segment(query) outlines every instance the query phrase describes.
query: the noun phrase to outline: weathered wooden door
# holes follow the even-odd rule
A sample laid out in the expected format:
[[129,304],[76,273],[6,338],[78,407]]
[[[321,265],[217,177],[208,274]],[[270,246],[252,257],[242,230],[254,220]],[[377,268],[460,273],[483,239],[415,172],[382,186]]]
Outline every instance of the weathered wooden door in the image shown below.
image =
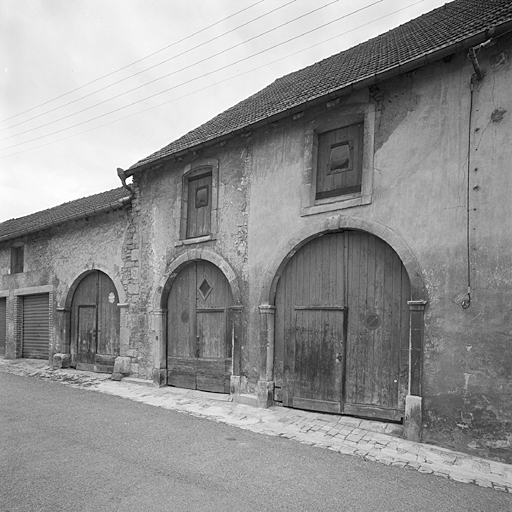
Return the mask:
[[105,274],[99,271],[93,271],[85,276],[78,285],[73,296],[71,318],[71,349],[73,359],[78,369],[103,372],[112,372],[115,359],[119,354],[120,312],[118,305],[119,300],[115,286],[111,279]]
[[343,318],[344,312],[344,307],[308,306],[310,307],[295,307],[295,323],[293,330],[292,342],[286,347],[286,356],[289,361],[287,376],[287,405],[303,409],[308,409],[329,412],[341,412],[344,340],[343,331],[344,322]]
[[281,400],[287,406],[321,411],[336,412],[383,419],[401,420],[408,381],[408,317],[409,281],[403,265],[396,254],[385,242],[370,234],[356,231],[345,232],[321,236],[308,243],[293,256],[285,268],[277,287],[276,300],[275,376],[276,386],[276,400]]
[[168,349],[167,353],[168,377],[168,384],[173,386],[225,393],[229,392],[229,382],[231,371],[232,352],[230,308],[233,303],[231,289],[229,283],[221,271],[214,264],[204,261],[197,261],[191,263],[179,272],[172,285],[168,299]]

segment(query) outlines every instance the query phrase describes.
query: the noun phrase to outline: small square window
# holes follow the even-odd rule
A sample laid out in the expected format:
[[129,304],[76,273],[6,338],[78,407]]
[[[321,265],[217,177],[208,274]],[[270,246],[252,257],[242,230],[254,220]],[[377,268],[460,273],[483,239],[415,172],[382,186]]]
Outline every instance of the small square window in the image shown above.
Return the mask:
[[16,246],[11,248],[11,274],[22,273],[24,272],[24,246]]
[[362,174],[363,134],[363,123],[353,125],[329,131],[318,135],[318,157],[317,172],[316,199],[322,199],[357,193],[361,192]]

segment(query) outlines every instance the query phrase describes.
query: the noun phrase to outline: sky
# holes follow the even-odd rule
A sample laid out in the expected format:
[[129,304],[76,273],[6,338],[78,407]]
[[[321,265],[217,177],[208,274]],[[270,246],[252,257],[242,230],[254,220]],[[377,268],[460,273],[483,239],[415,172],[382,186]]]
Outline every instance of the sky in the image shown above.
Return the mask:
[[18,0],[0,0],[0,55],[3,69],[0,84],[0,222],[30,214],[69,201],[121,186],[116,169],[125,169],[281,77],[374,37],[444,4],[444,0]]

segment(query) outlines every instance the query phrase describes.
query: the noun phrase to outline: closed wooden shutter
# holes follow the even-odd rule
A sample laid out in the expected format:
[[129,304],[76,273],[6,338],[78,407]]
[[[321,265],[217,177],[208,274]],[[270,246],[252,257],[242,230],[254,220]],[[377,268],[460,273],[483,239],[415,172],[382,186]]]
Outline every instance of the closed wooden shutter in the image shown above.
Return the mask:
[[49,355],[49,294],[40,294],[38,295],[25,296],[23,299],[23,323],[22,354],[22,358],[48,359]]
[[6,340],[6,298],[0,298],[0,356],[5,356]]

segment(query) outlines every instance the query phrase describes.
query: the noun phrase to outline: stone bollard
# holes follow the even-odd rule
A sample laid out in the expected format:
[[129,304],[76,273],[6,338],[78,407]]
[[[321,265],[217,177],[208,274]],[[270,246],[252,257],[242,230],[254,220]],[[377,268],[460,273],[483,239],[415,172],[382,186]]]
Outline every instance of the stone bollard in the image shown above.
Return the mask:
[[119,381],[124,377],[128,376],[131,372],[131,357],[117,357],[115,360],[113,373],[111,377],[112,380]]
[[61,353],[57,353],[53,355],[53,368],[60,369],[65,368],[69,368],[71,361],[71,355],[69,354]]

